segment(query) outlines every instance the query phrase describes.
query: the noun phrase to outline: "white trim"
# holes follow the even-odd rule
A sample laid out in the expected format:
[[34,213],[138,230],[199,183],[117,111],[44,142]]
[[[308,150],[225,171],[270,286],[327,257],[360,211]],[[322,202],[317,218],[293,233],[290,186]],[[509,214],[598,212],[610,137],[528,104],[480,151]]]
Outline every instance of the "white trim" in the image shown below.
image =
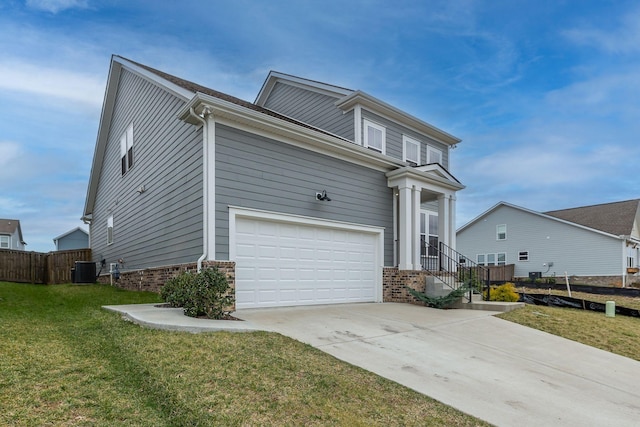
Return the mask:
[[[363,119],[363,147],[371,149],[381,153],[381,154],[385,154],[386,150],[386,129],[384,126],[371,121],[368,119]],[[380,147],[373,146],[369,142],[369,135],[368,128],[371,128],[380,132],[381,134],[381,142]]]
[[454,145],[462,141],[460,139],[428,123],[394,107],[360,90],[353,92],[349,95],[337,101],[335,105],[344,111],[348,111],[356,105],[361,105],[377,115],[398,123],[407,128],[417,132],[446,145]]
[[303,78],[275,71],[270,71],[263,85],[254,102],[257,105],[263,106],[275,86],[278,82],[296,87],[299,87],[336,98],[340,98],[352,94],[352,90],[329,84]]
[[0,241],[0,248],[5,249],[11,249],[11,241],[12,243],[11,235],[6,235],[2,234],[4,235],[0,235],[0,240],[6,237],[7,239],[7,245],[8,246],[4,247],[2,245]]
[[[496,227],[496,241],[503,241],[507,240],[507,224],[497,224]],[[504,230],[504,233],[502,233],[500,231],[503,226]],[[500,238],[500,234],[504,234],[504,238]]]
[[362,119],[362,111],[360,106],[356,105],[354,109],[354,143],[359,145],[363,145],[362,132],[362,126],[363,128]]
[[[414,138],[404,135],[402,136],[403,144],[403,161],[407,161],[415,163],[415,164],[420,165],[421,145],[420,141]],[[408,159],[408,152],[407,145],[413,145],[416,147],[417,157],[412,159]]]
[[395,169],[407,165],[399,159],[395,159],[384,155],[376,151],[363,148],[346,139],[329,135],[324,132],[262,113],[206,94],[199,93],[178,112],[178,118],[192,124],[200,124],[191,118],[189,113],[192,107],[197,113],[208,106],[215,115],[217,123],[226,125],[258,135],[265,136],[282,142],[370,168],[370,169],[387,172],[391,169]]
[[192,97],[194,93],[144,68],[118,55],[113,55],[112,61],[119,64],[120,66],[124,66],[129,71],[169,91],[186,101]]
[[299,215],[275,212],[234,206],[229,206],[229,261],[236,261],[236,226],[237,218],[246,218],[277,222],[281,222],[318,227],[352,231],[372,234],[376,236],[376,261],[375,296],[374,298],[375,302],[382,302],[382,271],[384,264],[384,227],[372,226],[346,222]]
[[624,240],[627,237],[615,235],[565,220],[528,209],[505,202],[500,202],[495,205],[458,229],[456,233],[460,233],[481,219],[492,213],[500,207],[507,207],[529,213],[537,216],[568,225],[612,238]]

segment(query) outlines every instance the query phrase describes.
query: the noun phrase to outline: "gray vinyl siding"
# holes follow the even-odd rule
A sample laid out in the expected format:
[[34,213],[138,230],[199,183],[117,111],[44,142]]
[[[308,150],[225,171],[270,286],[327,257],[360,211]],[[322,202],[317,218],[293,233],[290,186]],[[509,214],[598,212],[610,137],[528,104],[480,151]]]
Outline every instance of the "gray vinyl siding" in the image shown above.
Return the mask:
[[75,231],[61,238],[57,242],[57,246],[56,250],[60,251],[64,250],[81,249],[89,247],[89,240],[88,235],[80,230],[75,230]]
[[[184,104],[182,100],[124,69],[120,81],[104,159],[104,163],[99,182],[91,227],[91,241],[94,260],[112,262],[123,259],[125,269],[132,269],[196,261],[202,253],[202,133],[201,129],[178,120],[176,114]],[[134,143],[134,166],[122,177],[119,139],[130,123],[133,123]],[[114,224],[114,243],[107,246],[107,217],[113,214]],[[141,194],[136,191],[142,184],[147,190]]]
[[346,114],[334,105],[338,98],[286,84],[277,82],[265,103],[265,107],[287,116],[348,139],[354,140],[354,126],[353,111]]
[[[216,259],[228,259],[228,209],[229,205],[361,224],[385,227],[384,258],[385,265],[393,265],[392,190],[387,187],[387,180],[383,172],[376,171],[323,155],[225,126],[216,125]],[[328,202],[317,201],[314,194],[325,189],[332,200]]]
[[[614,238],[507,206],[500,206],[457,234],[457,247],[459,252],[475,261],[477,254],[488,253],[506,253],[507,264],[515,264],[515,277],[528,277],[529,272],[541,272],[546,276],[564,276],[565,271],[571,276],[604,276],[621,275],[623,263],[622,254],[622,242]],[[507,224],[507,240],[496,241],[496,227],[500,224]],[[529,251],[529,261],[518,261],[519,251]],[[543,263],[555,263],[547,273]]]
[[362,128],[362,135],[364,135],[364,120],[367,120],[386,128],[385,154],[396,159],[403,160],[403,135],[420,142],[420,158],[421,164],[427,164],[427,145],[431,146],[441,151],[443,164],[442,165],[445,169],[449,169],[448,146],[432,139],[425,135],[421,134],[367,110],[363,109],[362,114],[363,123],[361,124]]

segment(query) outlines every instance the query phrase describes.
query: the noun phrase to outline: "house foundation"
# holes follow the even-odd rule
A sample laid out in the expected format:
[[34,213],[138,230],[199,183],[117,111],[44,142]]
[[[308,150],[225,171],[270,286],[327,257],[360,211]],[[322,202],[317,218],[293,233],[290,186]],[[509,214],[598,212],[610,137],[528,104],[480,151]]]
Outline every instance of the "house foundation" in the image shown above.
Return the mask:
[[425,291],[427,272],[423,270],[401,270],[396,267],[387,267],[383,269],[383,302],[388,302],[407,303],[419,305],[424,305],[424,303],[416,298],[408,292],[407,287],[411,288],[417,291],[421,292]]
[[[111,284],[122,289],[137,291],[146,291],[158,293],[167,281],[176,277],[180,274],[186,271],[191,271],[195,273],[197,270],[197,263],[190,263],[159,267],[136,270],[126,271],[121,272],[118,279],[112,279],[109,273],[100,274],[98,282],[104,284]],[[225,274],[232,293],[235,294],[235,262],[229,261],[206,261],[202,264],[204,268],[211,267],[216,267]]]

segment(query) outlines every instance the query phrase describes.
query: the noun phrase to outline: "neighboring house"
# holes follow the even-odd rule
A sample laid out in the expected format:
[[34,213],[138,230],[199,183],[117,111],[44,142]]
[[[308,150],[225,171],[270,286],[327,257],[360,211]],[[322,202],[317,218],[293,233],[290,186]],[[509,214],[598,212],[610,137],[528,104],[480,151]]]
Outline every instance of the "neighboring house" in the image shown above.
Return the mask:
[[25,244],[23,237],[20,222],[19,220],[7,219],[0,219],[0,249],[25,250]]
[[89,248],[89,236],[88,232],[83,229],[79,227],[75,228],[53,239],[55,245],[56,251],[70,250],[77,249],[82,249]]
[[640,252],[640,199],[553,211],[541,213],[503,202],[499,203],[462,227],[458,231],[458,250],[478,263],[484,265],[515,264],[515,277],[528,278],[530,273],[540,273],[544,276],[564,277],[565,272],[572,277],[572,283],[626,285],[640,280],[637,275]]
[[253,104],[114,55],[111,63],[83,217],[90,224],[91,246],[95,261],[125,260],[125,270],[219,261],[235,261],[235,287],[237,308],[383,300],[383,272],[421,270],[421,241],[438,241],[455,248],[455,193],[465,187],[448,171],[450,149],[461,140],[366,93],[271,71]]

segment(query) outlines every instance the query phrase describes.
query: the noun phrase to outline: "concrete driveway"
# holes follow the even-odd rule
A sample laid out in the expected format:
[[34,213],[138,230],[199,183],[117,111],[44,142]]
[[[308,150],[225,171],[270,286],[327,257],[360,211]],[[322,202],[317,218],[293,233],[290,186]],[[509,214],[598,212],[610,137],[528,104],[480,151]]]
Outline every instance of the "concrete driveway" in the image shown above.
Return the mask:
[[234,313],[254,328],[274,331],[311,345],[340,359],[402,384],[449,405],[499,426],[640,426],[640,363],[632,360],[493,317],[495,313],[467,310],[439,310],[404,304],[380,303],[242,310]]

